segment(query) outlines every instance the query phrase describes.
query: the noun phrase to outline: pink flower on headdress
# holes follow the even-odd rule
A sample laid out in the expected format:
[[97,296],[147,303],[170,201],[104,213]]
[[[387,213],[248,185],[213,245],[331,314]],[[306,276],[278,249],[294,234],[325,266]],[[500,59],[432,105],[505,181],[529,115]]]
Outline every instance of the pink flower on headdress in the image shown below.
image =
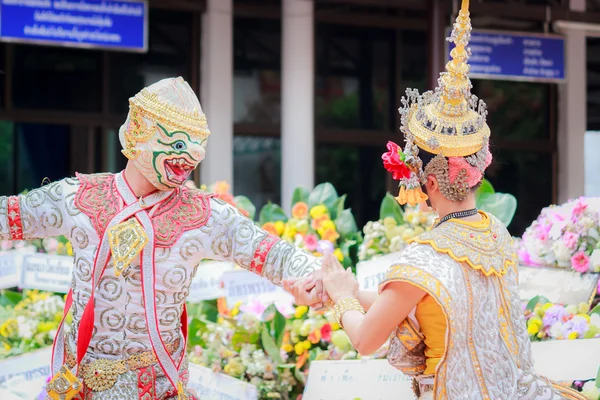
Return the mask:
[[563,236],[563,240],[565,244],[568,248],[572,250],[576,247],[579,240],[579,235],[576,234],[571,232],[565,232]]
[[387,171],[392,173],[393,180],[408,179],[410,176],[412,171],[410,169],[404,161],[405,157],[400,146],[390,140],[387,144],[387,148],[389,151],[383,154],[382,158],[384,166]]
[[575,271],[582,273],[584,273],[588,271],[589,267],[589,257],[582,251],[580,251],[574,254],[571,259],[572,267]]
[[483,177],[481,171],[475,167],[469,164],[464,157],[449,157],[448,160],[449,177],[451,182],[455,182],[460,172],[464,169],[467,173],[467,178],[469,187],[473,187],[481,181]]

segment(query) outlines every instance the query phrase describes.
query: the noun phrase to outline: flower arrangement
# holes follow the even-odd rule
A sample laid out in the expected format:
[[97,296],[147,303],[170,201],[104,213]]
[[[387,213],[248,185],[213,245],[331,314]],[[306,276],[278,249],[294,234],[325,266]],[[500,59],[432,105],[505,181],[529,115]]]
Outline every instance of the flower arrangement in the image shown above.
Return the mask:
[[218,313],[212,322],[206,318],[193,318],[190,327],[190,361],[248,382],[258,387],[262,399],[294,399],[303,392],[310,360],[325,360],[356,359],[358,354],[353,350],[348,337],[335,321],[331,312],[318,312],[303,306],[295,307],[291,304],[274,304],[269,306],[257,300],[244,304],[239,303],[230,309],[225,308],[224,303],[221,299],[218,306]]
[[60,296],[47,292],[42,292],[34,290],[29,290],[22,293],[8,291],[4,291],[0,297],[0,359],[20,354],[51,345],[53,341],[58,325],[63,317],[64,299]]
[[578,199],[559,206],[554,205],[543,209],[540,215],[524,233],[519,251],[519,257],[522,262],[529,265],[547,265],[565,268],[571,268],[579,273],[594,272],[600,272],[600,199],[582,197]]
[[600,368],[598,374],[598,379],[592,380],[585,382],[578,381],[574,382],[573,387],[577,390],[581,392],[588,400],[600,400]]
[[[201,185],[200,190],[214,194],[218,198],[227,203],[235,207],[245,216],[254,219],[256,212],[256,208],[246,196],[240,196],[242,195],[234,196],[231,192],[231,186],[225,181],[218,181],[213,184],[208,186],[206,185]],[[190,180],[186,182],[186,186],[191,189],[195,189],[196,187],[193,181]]]
[[326,252],[332,252],[345,267],[355,266],[355,249],[362,239],[350,209],[344,209],[346,195],[340,197],[333,186],[329,183],[322,183],[309,192],[303,188],[297,188],[294,192],[292,204],[292,218],[288,218],[284,211],[277,205],[270,203],[262,208],[259,215],[259,225],[271,234],[281,238],[317,256],[321,256]]
[[435,217],[434,213],[420,211],[419,207],[407,205],[402,209],[392,195],[387,194],[382,202],[380,210],[380,219],[377,221],[369,221],[363,229],[364,235],[364,239],[359,248],[358,256],[360,261],[365,261],[390,253],[401,251],[405,246],[408,240],[428,230],[433,226]]
[[565,340],[600,338],[600,307],[597,307],[590,311],[589,306],[583,303],[578,306],[572,305],[565,306],[560,304],[554,304],[547,301],[547,299],[538,296],[532,299],[526,307],[525,312],[528,332],[532,341],[557,340]]

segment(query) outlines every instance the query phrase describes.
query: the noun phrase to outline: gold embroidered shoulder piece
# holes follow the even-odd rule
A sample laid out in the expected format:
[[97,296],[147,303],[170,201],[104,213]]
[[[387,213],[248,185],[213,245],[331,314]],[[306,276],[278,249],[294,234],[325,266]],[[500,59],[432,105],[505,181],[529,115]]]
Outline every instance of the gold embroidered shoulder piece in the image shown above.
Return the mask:
[[409,241],[432,246],[438,252],[446,254],[458,262],[464,262],[472,268],[483,272],[487,276],[494,275],[503,276],[509,268],[516,263],[516,254],[512,247],[512,238],[502,223],[494,217],[482,212],[481,214],[488,223],[469,224],[451,220]]

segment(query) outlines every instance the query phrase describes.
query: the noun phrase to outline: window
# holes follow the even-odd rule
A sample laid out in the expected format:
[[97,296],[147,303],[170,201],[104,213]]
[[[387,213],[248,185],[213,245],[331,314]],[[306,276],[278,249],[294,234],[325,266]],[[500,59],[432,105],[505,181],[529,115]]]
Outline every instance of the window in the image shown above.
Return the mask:
[[100,112],[102,101],[102,52],[79,49],[26,45],[14,45],[13,87],[12,94],[14,108],[75,111],[84,112]]
[[234,123],[251,125],[279,127],[281,119],[281,24],[279,20],[271,20],[236,18],[234,24]]

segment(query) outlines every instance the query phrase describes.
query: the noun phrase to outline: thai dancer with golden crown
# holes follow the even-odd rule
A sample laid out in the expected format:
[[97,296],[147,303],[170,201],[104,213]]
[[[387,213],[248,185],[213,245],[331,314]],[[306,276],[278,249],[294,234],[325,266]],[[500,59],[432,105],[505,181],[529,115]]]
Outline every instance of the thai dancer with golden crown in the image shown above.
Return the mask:
[[[323,283],[337,319],[360,354],[372,354],[390,338],[388,361],[413,379],[415,394],[419,399],[516,400],[586,399],[580,394],[536,374],[518,290],[517,256],[511,246],[512,239],[504,226],[493,216],[476,209],[474,193],[492,159],[489,149],[490,130],[487,125],[485,104],[470,92],[468,49],[471,29],[468,0],[464,0],[449,41],[455,44],[451,57],[438,81],[439,88],[421,95],[415,90],[408,90],[401,109],[401,128],[406,140],[404,149],[391,142],[383,157],[384,165],[400,183],[399,204],[421,204],[422,209],[434,209],[439,217],[433,229],[414,239],[389,269],[379,289],[379,294],[359,291],[356,279],[350,271],[345,271],[331,254],[323,261]],[[288,281],[284,285],[296,296],[313,285],[316,278],[311,280]]]
[[[209,132],[206,117],[194,92],[182,78],[168,78],[147,87],[130,99],[130,112],[119,133],[123,154],[129,159],[125,170],[115,174],[82,174],[53,183],[19,196],[0,197],[0,240],[23,240],[63,235],[73,243],[74,263],[72,286],[66,298],[65,315],[72,310],[72,325],[67,329],[61,321],[54,343],[52,361],[53,378],[46,387],[48,396],[55,400],[113,400],[195,398],[186,388],[188,373],[186,354],[187,322],[185,302],[200,261],[204,259],[231,261],[278,284],[285,278],[307,276],[320,267],[320,262],[308,254],[258,228],[234,208],[212,195],[184,186],[193,169],[204,159]],[[312,287],[310,292],[300,295],[300,301],[312,303],[319,287]]]

